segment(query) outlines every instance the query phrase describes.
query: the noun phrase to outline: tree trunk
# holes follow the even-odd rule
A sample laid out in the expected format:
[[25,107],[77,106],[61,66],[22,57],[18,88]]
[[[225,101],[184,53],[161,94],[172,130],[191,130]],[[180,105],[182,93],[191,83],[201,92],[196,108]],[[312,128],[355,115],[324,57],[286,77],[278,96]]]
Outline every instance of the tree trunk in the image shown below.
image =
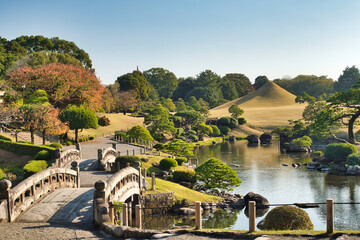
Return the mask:
[[31,138],[31,143],[34,144],[34,130],[31,126],[30,130]]
[[44,129],[43,128],[42,135],[43,145],[47,144],[46,143],[46,139],[45,138],[46,134],[46,130]]
[[348,131],[349,143],[355,144],[356,142],[356,141],[353,129],[354,123],[356,120],[360,115],[360,110],[354,114],[349,121],[348,126]]
[[75,129],[75,143],[78,143],[78,129]]

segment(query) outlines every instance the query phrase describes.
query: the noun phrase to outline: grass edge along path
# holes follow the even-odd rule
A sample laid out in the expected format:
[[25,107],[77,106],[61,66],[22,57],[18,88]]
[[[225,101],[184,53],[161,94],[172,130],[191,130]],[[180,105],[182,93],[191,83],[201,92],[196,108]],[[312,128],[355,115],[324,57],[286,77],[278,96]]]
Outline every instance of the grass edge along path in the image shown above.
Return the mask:
[[[186,198],[190,205],[195,203],[196,201],[207,202],[219,202],[223,200],[223,198],[215,196],[202,193],[185,187],[179,184],[172,182],[156,178],[155,183],[155,191],[150,190],[146,192],[145,196],[146,195],[157,193],[166,193],[173,192],[175,200],[180,200],[180,201]],[[147,181],[151,184],[151,177],[147,177]]]

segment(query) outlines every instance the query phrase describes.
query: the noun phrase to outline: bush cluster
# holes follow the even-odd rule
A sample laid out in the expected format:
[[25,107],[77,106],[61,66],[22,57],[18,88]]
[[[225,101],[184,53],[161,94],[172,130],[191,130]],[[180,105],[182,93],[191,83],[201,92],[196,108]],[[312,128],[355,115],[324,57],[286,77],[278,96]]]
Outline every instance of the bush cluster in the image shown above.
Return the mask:
[[217,137],[221,135],[221,133],[219,129],[216,125],[210,125],[210,127],[211,127],[213,131],[212,136]]
[[177,160],[178,166],[182,166],[182,164],[187,162],[189,160],[185,157],[179,157],[175,158],[176,162]]
[[21,155],[35,156],[36,154],[42,150],[47,150],[49,153],[49,159],[54,159],[55,157],[55,148],[50,147],[46,146],[35,145],[27,143],[13,142],[6,141],[2,140],[0,140],[0,149],[2,149]]
[[231,130],[231,128],[227,126],[219,126],[219,128],[220,132],[224,135],[227,135]]
[[2,171],[4,170],[0,168],[0,180],[5,179],[7,177],[4,171]]
[[313,230],[313,225],[307,213],[303,210],[297,207],[291,206],[281,206],[273,209],[269,212],[265,218],[264,223],[264,229],[269,230]]
[[73,144],[73,142],[69,140],[65,141],[64,144],[65,146],[69,146]]
[[11,139],[5,136],[1,135],[0,136],[0,140],[9,141],[13,141]]
[[165,158],[161,160],[159,164],[160,169],[164,170],[168,170],[172,168],[173,167],[177,167],[178,165],[178,164],[176,160],[171,158]]
[[232,117],[222,117],[217,121],[217,125],[220,126],[226,126],[230,128],[234,128],[238,126],[238,120],[236,118]]
[[351,165],[359,165],[360,167],[360,154],[358,153],[354,154],[350,154],[349,156],[347,156],[346,160],[346,164]]
[[120,169],[125,168],[127,163],[129,163],[131,164],[129,165],[134,167],[134,162],[139,161],[140,161],[140,158],[137,156],[120,156],[116,158],[115,162],[115,166],[117,166],[117,162],[121,163],[120,164]]
[[333,143],[335,144],[330,144],[326,146],[325,153],[325,158],[336,162],[345,162],[348,156],[348,155],[359,152],[358,151],[357,149],[354,145],[347,143]]
[[187,182],[191,182],[193,185],[196,181],[196,174],[195,170],[191,169],[182,169],[174,171],[173,176],[173,181],[176,182],[180,182],[182,181]]
[[160,143],[156,143],[153,147],[154,148],[158,151],[164,149],[165,148],[164,144]]
[[106,126],[110,125],[110,121],[109,118],[105,117],[107,116],[101,116],[103,117],[98,117],[98,125],[101,126]]
[[46,150],[41,150],[41,151],[37,153],[34,157],[34,160],[49,160],[49,156],[50,156],[49,152]]
[[58,142],[54,142],[52,143],[48,146],[55,148],[55,149],[60,148],[61,150],[63,146],[59,143]]
[[45,160],[41,160],[37,161],[38,160],[33,160],[31,161],[30,161],[25,165],[23,169],[25,173],[25,176],[28,177],[38,172],[45,170],[48,166],[47,162]]
[[245,124],[247,121],[246,122],[245,118],[238,118],[238,124],[241,125]]

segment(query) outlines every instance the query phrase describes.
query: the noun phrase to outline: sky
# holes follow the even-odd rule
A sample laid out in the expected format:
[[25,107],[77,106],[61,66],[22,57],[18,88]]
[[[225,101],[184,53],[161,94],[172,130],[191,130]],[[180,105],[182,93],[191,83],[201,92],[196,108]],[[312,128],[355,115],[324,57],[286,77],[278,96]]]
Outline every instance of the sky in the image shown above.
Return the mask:
[[227,73],[243,73],[253,82],[258,75],[266,75],[270,80],[287,76],[294,77],[301,74],[326,75],[336,80],[347,65],[360,67],[360,0],[199,0],[110,0],[106,1],[84,0],[41,1],[37,0],[0,0],[0,36],[10,40],[22,35],[42,35],[49,38],[54,37],[71,41],[89,54],[97,75],[103,84],[112,84],[118,76],[131,72],[138,67],[142,71],[155,67],[161,67],[173,72],[178,77],[195,76],[208,68],[223,77]]

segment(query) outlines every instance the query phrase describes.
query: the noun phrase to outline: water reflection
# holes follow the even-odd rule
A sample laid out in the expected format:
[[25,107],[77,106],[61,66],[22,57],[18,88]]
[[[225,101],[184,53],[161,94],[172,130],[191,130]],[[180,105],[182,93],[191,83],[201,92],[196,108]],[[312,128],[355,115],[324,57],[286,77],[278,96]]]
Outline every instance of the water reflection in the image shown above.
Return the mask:
[[210,212],[207,216],[203,216],[203,224],[202,222],[203,228],[219,229],[220,228],[224,229],[231,228],[236,222],[241,211],[239,210],[225,210],[221,209],[215,212],[211,213]]

